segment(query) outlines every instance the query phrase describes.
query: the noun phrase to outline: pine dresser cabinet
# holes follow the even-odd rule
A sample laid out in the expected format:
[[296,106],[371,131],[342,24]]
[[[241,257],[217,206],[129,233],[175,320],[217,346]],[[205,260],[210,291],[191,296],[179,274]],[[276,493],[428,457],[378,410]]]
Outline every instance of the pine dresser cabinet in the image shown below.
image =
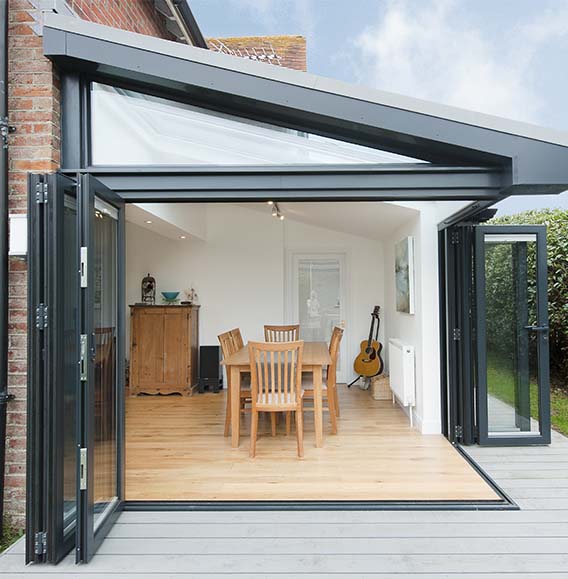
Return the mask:
[[130,395],[136,395],[140,393],[155,394],[165,394],[178,393],[191,395],[198,382],[198,322],[199,306],[171,305],[132,305],[131,313]]

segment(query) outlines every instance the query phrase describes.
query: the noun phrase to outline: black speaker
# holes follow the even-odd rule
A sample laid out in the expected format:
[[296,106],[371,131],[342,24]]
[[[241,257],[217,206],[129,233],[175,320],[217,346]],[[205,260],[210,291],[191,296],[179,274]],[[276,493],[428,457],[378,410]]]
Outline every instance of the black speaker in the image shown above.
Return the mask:
[[213,392],[218,393],[223,386],[223,376],[220,361],[221,361],[220,348],[218,345],[209,345],[205,346],[200,346],[199,369],[199,385],[198,387],[199,393],[202,393],[207,389]]

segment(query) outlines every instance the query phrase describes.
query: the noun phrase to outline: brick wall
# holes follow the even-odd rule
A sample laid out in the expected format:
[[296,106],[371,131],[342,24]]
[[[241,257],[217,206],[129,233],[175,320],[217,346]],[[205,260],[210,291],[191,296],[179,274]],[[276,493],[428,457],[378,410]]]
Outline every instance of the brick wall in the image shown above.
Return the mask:
[[[27,209],[27,172],[54,172],[59,166],[59,83],[50,61],[43,57],[42,38],[36,35],[30,26],[34,21],[30,12],[34,8],[28,0],[9,0],[9,122],[16,127],[16,132],[10,136],[9,159],[9,201],[11,213],[25,213]],[[17,525],[23,525],[25,509],[26,383],[27,305],[26,293],[27,275],[26,259],[11,258],[9,282],[9,391],[17,397],[8,405],[5,487],[5,512]],[[69,0],[68,3],[81,18],[100,23],[145,34],[172,39],[159,16],[155,13],[152,0]]]
[[166,29],[162,19],[156,15],[153,0],[67,0],[67,3],[77,14],[82,19],[103,24],[117,28],[168,39],[174,38]]
[[[53,73],[51,63],[43,57],[42,39],[33,32],[29,25],[33,20],[28,11],[32,8],[27,0],[9,0],[9,58],[8,69],[9,119],[17,131],[9,137],[9,204],[11,213],[25,213],[27,209],[27,173],[31,171],[44,172],[56,170],[59,165],[59,88]],[[15,400],[8,403],[5,487],[5,512],[19,524],[23,523],[25,498],[26,392],[26,334],[27,302],[26,298],[27,264],[25,259],[11,258],[9,262],[9,348],[8,385],[10,393],[15,395]]]
[[[27,209],[27,172],[54,172],[59,166],[60,125],[59,86],[57,75],[50,61],[43,57],[42,38],[36,35],[30,26],[34,21],[30,13],[34,9],[28,0],[9,0],[9,122],[16,127],[16,132],[10,136],[9,159],[9,200],[11,213],[25,213]],[[26,289],[27,279],[27,263],[25,259],[11,258],[9,282],[9,367],[8,386],[15,399],[8,407],[5,489],[5,513],[17,524],[23,526],[25,513],[26,379],[27,309]],[[171,39],[161,19],[154,11],[153,0],[68,0],[68,4],[83,19],[141,33]],[[297,36],[278,36],[266,38],[255,37],[222,39],[227,46],[244,50],[249,49],[271,48],[282,57],[281,65],[302,70],[306,68],[306,40]]]

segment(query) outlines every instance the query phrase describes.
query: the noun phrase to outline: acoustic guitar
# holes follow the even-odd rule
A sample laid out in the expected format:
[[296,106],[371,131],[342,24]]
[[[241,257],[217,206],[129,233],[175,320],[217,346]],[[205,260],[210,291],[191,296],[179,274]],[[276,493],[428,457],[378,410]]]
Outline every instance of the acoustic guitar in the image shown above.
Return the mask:
[[368,339],[361,342],[360,347],[360,353],[354,361],[354,369],[359,377],[371,377],[376,376],[382,373],[384,368],[384,364],[381,355],[382,345],[378,340],[380,321],[380,306],[375,306],[371,316],[372,317],[369,335]]

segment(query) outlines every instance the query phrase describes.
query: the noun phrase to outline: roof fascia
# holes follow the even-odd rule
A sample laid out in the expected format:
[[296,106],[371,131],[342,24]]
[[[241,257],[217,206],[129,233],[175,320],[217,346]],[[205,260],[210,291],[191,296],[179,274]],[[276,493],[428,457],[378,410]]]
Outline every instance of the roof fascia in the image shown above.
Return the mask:
[[301,72],[283,69],[86,22],[50,15],[45,24],[44,53],[62,66],[122,81],[127,80],[149,90],[167,92],[179,99],[254,118],[435,162],[498,166],[510,172],[510,185],[528,187],[545,184],[568,187],[568,135],[533,126],[353,86]]

